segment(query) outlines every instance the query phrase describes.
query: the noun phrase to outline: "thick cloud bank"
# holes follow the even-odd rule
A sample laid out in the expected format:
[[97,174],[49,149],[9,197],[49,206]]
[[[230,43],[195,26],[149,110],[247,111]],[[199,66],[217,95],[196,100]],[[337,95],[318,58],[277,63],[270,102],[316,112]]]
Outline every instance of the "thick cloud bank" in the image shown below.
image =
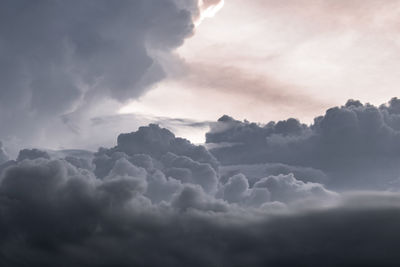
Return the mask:
[[[292,119],[260,125],[255,123],[237,121],[228,116],[223,116],[212,127],[211,131],[207,135],[207,142],[221,144],[210,151],[223,165],[251,164],[266,164],[264,172],[274,172],[273,167],[287,168],[285,172],[297,172],[301,178],[306,170],[311,176],[312,181],[318,181],[324,183],[333,188],[348,189],[398,189],[400,173],[400,100],[394,97],[388,104],[378,107],[368,104],[363,104],[358,101],[350,100],[343,106],[329,109],[324,116],[317,117],[311,126],[301,124],[297,119]],[[242,170],[244,166],[235,168]],[[260,169],[260,165],[254,169]],[[235,169],[232,165],[229,169]]]
[[[258,225],[267,214],[287,213],[292,205],[306,207],[315,200],[326,203],[337,201],[339,195],[324,188],[322,184],[298,181],[292,174],[266,177],[251,185],[244,174],[230,176],[224,184],[220,178],[219,163],[204,147],[194,145],[184,139],[175,137],[171,132],[156,125],[150,125],[132,133],[120,135],[116,146],[110,149],[100,148],[96,154],[73,150],[50,152],[33,149],[21,150],[16,160],[5,161],[0,167],[1,174],[0,185],[0,263],[6,266],[133,266],[183,266],[190,264],[197,266],[213,266],[221,263],[231,265],[229,254],[239,246],[243,238],[250,238],[245,231],[247,224]],[[229,247],[224,248],[224,242],[229,242]],[[230,240],[235,234],[239,240]],[[226,250],[227,255],[221,254],[221,249]],[[245,256],[241,261],[248,262]]]
[[172,50],[182,44],[185,39],[193,34],[193,25],[192,18],[198,15],[197,0],[121,0],[117,1],[97,0],[71,1],[21,0],[4,0],[0,5],[0,122],[8,127],[0,128],[0,138],[32,139],[45,135],[49,139],[59,125],[63,123],[67,124],[74,119],[73,112],[80,112],[93,106],[101,105],[104,99],[112,98],[118,101],[124,101],[141,95],[148,87],[164,78],[166,74],[161,62],[172,57]]
[[[310,167],[300,163],[309,162],[311,153],[305,150],[307,143],[315,148],[333,149],[324,140],[329,137],[346,143],[347,159],[354,160],[351,154],[363,161],[374,153],[377,163],[384,154],[394,162],[396,145],[381,147],[396,139],[382,140],[379,146],[373,138],[382,137],[382,132],[387,131],[395,137],[396,125],[396,98],[389,105],[378,108],[350,101],[345,107],[331,109],[310,127],[300,124],[295,120],[268,124],[264,127],[223,117],[213,128],[208,138],[226,147],[212,150],[213,154],[202,146],[197,146],[154,124],[144,127],[140,127],[138,131],[119,135],[115,147],[101,148],[95,153],[78,150],[46,151],[35,149],[23,149],[15,160],[9,160],[3,151],[0,169],[0,266],[239,266],[398,266],[400,259],[397,249],[400,238],[397,229],[400,222],[400,195],[396,192],[379,190],[382,186],[373,187],[374,191],[355,191],[347,192],[333,191],[337,179],[318,164],[327,159],[321,156],[320,161]],[[355,118],[365,118],[368,108],[382,115],[382,120],[393,132],[383,129],[370,134],[355,130],[365,123],[372,123],[371,118],[347,121],[348,113],[354,113]],[[290,139],[305,156],[296,163],[289,161],[263,161],[273,153],[263,149],[272,147],[281,160],[288,152],[301,153],[292,149]],[[220,149],[236,149],[240,142],[241,154],[228,157]],[[334,125],[343,138],[322,131]],[[369,142],[375,147],[364,148],[371,154],[359,152],[361,145]],[[229,159],[241,164],[221,166],[219,160],[225,162]],[[351,188],[355,181],[339,181],[343,187]],[[332,164],[322,166],[340,167],[338,159],[332,158]],[[263,157],[260,161],[250,160],[256,154]],[[337,151],[345,152],[337,140]],[[275,140],[274,146],[268,147],[270,140]],[[332,111],[347,115],[331,115]],[[266,148],[261,140],[268,139]],[[362,126],[372,131],[373,126]]]

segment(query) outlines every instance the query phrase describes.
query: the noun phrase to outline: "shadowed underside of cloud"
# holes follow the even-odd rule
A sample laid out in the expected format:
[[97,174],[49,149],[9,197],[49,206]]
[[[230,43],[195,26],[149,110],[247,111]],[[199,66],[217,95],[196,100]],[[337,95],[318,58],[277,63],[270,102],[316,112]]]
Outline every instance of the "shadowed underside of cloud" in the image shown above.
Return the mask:
[[393,98],[388,104],[378,107],[368,104],[363,104],[358,101],[350,100],[344,106],[328,109],[325,115],[316,118],[311,126],[304,125],[295,119],[269,123],[265,125],[238,121],[228,116],[221,117],[218,122],[213,125],[211,131],[207,135],[207,143],[233,143],[234,145],[213,148],[211,152],[224,165],[269,163],[291,165],[295,168],[312,168],[324,172],[328,178],[327,184],[332,187],[345,189],[354,188],[368,188],[372,189],[397,187],[400,176],[400,100]]
[[[326,116],[317,118],[313,126],[306,126],[293,119],[263,126],[246,122],[240,122],[226,116],[219,120],[208,135],[208,141],[241,143],[240,157],[226,158],[219,148],[210,152],[202,146],[197,146],[154,124],[139,128],[136,132],[120,134],[115,147],[99,149],[96,153],[76,150],[44,151],[36,149],[23,149],[15,160],[7,160],[5,152],[0,169],[0,264],[6,266],[260,266],[397,266],[400,261],[396,248],[400,243],[397,228],[400,221],[400,195],[394,192],[378,191],[382,186],[373,186],[374,191],[349,192],[345,193],[332,191],[333,185],[340,183],[345,188],[352,188],[355,180],[338,178],[326,169],[343,168],[337,158],[331,157],[332,165],[326,164],[323,152],[346,157],[351,162],[362,155],[361,162],[371,155],[381,164],[380,158],[385,156],[395,161],[399,111],[397,98],[378,108],[350,100],[345,106],[328,110]],[[239,165],[221,166],[219,160],[223,161],[235,159]],[[307,145],[320,150],[319,159],[307,149]],[[255,154],[261,157],[259,161],[249,161]],[[380,176],[375,177],[383,184],[389,182]],[[276,162],[267,158],[277,152]],[[304,157],[297,159],[290,153],[300,154]],[[317,163],[308,166],[311,157]],[[349,172],[360,166],[352,164]],[[365,176],[365,183],[370,183],[369,176]],[[360,145],[370,144],[374,146],[365,148]],[[237,149],[232,145],[223,149]]]
[[[63,160],[51,160],[39,158],[34,160],[24,160],[9,167],[3,172],[0,188],[0,263],[5,266],[247,266],[396,266],[400,260],[397,250],[399,243],[398,225],[400,221],[399,196],[394,194],[376,193],[357,194],[341,198],[341,202],[328,209],[300,210],[296,212],[287,210],[280,215],[270,211],[284,208],[276,204],[254,210],[241,207],[215,198],[194,184],[183,184],[174,179],[164,177],[161,172],[148,172],[130,163],[131,159],[119,159],[107,176],[101,179],[97,178],[89,171],[77,168]],[[149,195],[158,187],[165,196],[164,200],[158,203]],[[365,204],[366,200],[375,205],[371,207]],[[231,190],[229,196],[240,195]]]

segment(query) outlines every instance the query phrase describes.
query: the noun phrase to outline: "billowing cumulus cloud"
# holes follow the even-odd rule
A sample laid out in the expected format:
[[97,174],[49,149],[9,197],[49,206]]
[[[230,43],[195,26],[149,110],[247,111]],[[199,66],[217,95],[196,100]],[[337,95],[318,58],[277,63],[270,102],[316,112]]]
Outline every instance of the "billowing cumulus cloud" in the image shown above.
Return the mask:
[[[283,160],[286,153],[303,153],[305,162],[310,158],[305,144],[321,149],[331,148],[325,138],[334,138],[346,144],[346,150],[335,140],[338,151],[348,154],[346,159],[359,160],[361,145],[348,142],[347,138],[375,144],[368,152],[376,159],[390,152],[392,158],[395,147],[382,146],[395,139],[386,140],[378,147],[382,133],[371,119],[371,113],[378,112],[383,125],[389,125],[394,139],[397,130],[398,100],[394,99],[388,104],[377,108],[350,100],[345,106],[328,110],[325,116],[316,118],[314,126],[306,126],[293,119],[276,123],[269,123],[265,127],[247,122],[240,122],[226,116],[218,120],[207,137],[222,146],[209,151],[204,147],[195,145],[154,124],[139,128],[136,132],[120,134],[115,147],[101,148],[95,153],[79,150],[45,151],[37,149],[22,149],[15,160],[8,160],[0,165],[0,261],[3,266],[249,266],[342,266],[366,265],[393,266],[400,260],[397,252],[400,199],[398,193],[378,190],[378,186],[372,191],[347,192],[333,191],[337,177],[323,168]],[[235,149],[240,144],[240,157],[226,158],[220,149]],[[337,133],[331,137],[321,129],[335,126]],[[374,134],[356,130],[364,121],[366,129],[375,129]],[[275,160],[263,161],[274,152],[280,152]],[[238,160],[238,165],[220,165],[228,160]],[[351,189],[353,181],[339,182]],[[298,151],[291,150],[291,142],[297,144]],[[334,160],[330,168],[342,168]],[[383,183],[388,181],[379,177]]]
[[[400,144],[399,111],[400,101],[394,97],[388,104],[377,107],[370,104],[363,104],[358,101],[350,100],[343,106],[331,108],[326,111],[325,115],[315,118],[314,123],[308,126],[295,119],[269,123],[264,125],[254,123],[237,121],[228,116],[221,117],[218,122],[213,125],[211,131],[207,135],[207,143],[225,144],[210,150],[223,165],[249,164],[252,166],[232,167],[225,167],[225,169],[246,169],[251,173],[266,164],[264,175],[272,171],[270,166],[282,164],[287,169],[303,173],[306,169],[312,176],[313,180],[325,183],[333,188],[352,189],[398,189],[400,173],[399,163],[400,157]],[[299,173],[299,177],[305,176]],[[257,166],[251,164],[262,164]]]
[[2,1],[0,11],[0,122],[8,126],[0,129],[0,138],[16,138],[22,143],[30,145],[29,141],[41,138],[51,139],[54,129],[66,124],[59,134],[66,130],[77,131],[77,126],[72,122],[78,120],[82,113],[93,107],[101,106],[105,100],[110,98],[123,102],[141,95],[150,86],[164,78],[166,74],[160,62],[172,56],[173,49],[181,45],[185,39],[193,34],[193,27],[192,17],[198,13],[196,0],[178,1],[180,0],[120,1],[115,2],[103,1],[47,1],[43,0],[35,1],[17,0],[19,1]]
[[[257,214],[232,206],[205,193],[199,185],[182,185],[171,201],[156,205],[144,195],[146,184],[143,176],[144,171],[123,160],[116,164],[121,170],[104,179],[98,179],[89,172],[74,167],[63,160],[51,160],[41,158],[33,160],[25,160],[7,169],[3,174],[0,187],[1,197],[1,214],[0,221],[2,237],[0,244],[0,262],[6,266],[74,266],[78,265],[93,266],[111,265],[116,266],[183,266],[187,265],[200,266],[263,266],[267,264],[275,266],[295,266],[318,265],[330,266],[375,263],[386,265],[399,261],[395,248],[398,243],[397,226],[399,222],[398,210],[399,202],[398,196],[387,194],[378,194],[344,197],[341,204],[328,210],[316,210],[305,213],[287,213],[280,215]],[[358,202],[365,203],[365,198],[380,204],[373,209],[360,207]]]
[[234,165],[220,166],[220,176],[221,181],[226,181],[230,177],[236,174],[242,173],[246,176],[250,184],[254,184],[256,182],[261,178],[268,176],[275,176],[281,174],[287,175],[292,173],[296,177],[301,181],[310,182],[326,183],[328,180],[328,176],[322,171],[307,167],[295,166],[288,165],[280,163],[266,163],[264,164],[250,164]]
[[[48,1],[5,0],[0,5],[0,137],[6,144],[0,143],[0,267],[39,266],[259,266],[399,266],[400,258],[397,249],[400,240],[397,228],[400,221],[400,100],[396,98],[378,107],[351,99],[343,106],[331,108],[309,126],[294,118],[262,124],[240,121],[226,115],[213,123],[182,119],[154,118],[166,125],[185,125],[190,128],[211,125],[206,146],[196,145],[153,123],[131,132],[118,134],[115,146],[106,143],[95,152],[79,149],[82,142],[100,142],[106,128],[110,132],[121,132],[114,122],[121,121],[132,131],[139,123],[139,114],[134,127],[129,116],[115,115],[117,104],[140,96],[169,74],[179,78],[182,71],[188,84],[220,88],[243,97],[243,87],[252,87],[248,100],[286,103],[290,106],[318,106],[323,102],[300,93],[288,95],[291,86],[270,75],[249,74],[233,67],[206,68],[216,64],[182,64],[174,51],[194,32],[194,25],[211,16],[224,4],[224,0],[119,0]],[[315,0],[315,10],[295,14],[302,16],[330,8],[340,11],[339,22],[334,28],[340,28],[359,1],[350,1],[348,5],[330,5]],[[7,144],[27,145],[17,153],[8,149]],[[79,144],[72,141],[69,134],[84,135]],[[281,8],[281,4],[265,1],[272,7]],[[54,150],[36,148],[39,143]]]
[[[337,196],[320,184],[299,181],[292,174],[266,177],[251,185],[244,174],[236,174],[224,181],[220,178],[219,163],[203,146],[195,146],[185,139],[177,138],[169,131],[153,124],[132,133],[119,135],[116,147],[110,148],[101,148],[94,154],[78,150],[46,151],[35,149],[22,149],[16,160],[5,161],[1,166],[0,191],[0,222],[2,237],[0,244],[0,262],[8,266],[42,266],[58,264],[65,266],[81,265],[96,266],[103,264],[123,266],[137,265],[152,266],[156,265],[181,266],[189,263],[204,266],[221,262],[230,261],[229,257],[220,256],[216,253],[223,242],[229,241],[229,235],[218,236],[215,251],[205,247],[210,241],[208,236],[219,231],[226,222],[228,231],[243,231],[241,224],[254,223],[270,211],[274,213],[287,213],[293,203],[300,203],[308,198],[326,200],[328,195]],[[306,208],[311,204],[298,204]],[[199,247],[191,247],[199,241]],[[131,250],[135,252],[121,256]],[[237,243],[242,238],[239,233]]]

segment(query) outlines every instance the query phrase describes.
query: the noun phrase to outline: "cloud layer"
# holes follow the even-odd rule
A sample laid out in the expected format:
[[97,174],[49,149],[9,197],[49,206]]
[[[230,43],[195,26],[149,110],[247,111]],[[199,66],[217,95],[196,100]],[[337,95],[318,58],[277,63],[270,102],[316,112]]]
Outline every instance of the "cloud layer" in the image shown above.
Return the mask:
[[[117,145],[111,149],[101,148],[94,154],[71,150],[50,153],[36,149],[22,149],[16,160],[7,161],[1,165],[0,194],[0,223],[3,238],[0,243],[0,261],[7,266],[44,266],[58,264],[62,266],[82,265],[95,266],[106,264],[125,266],[131,265],[156,266],[162,264],[169,266],[192,264],[201,266],[229,260],[214,254],[209,258],[205,255],[213,251],[204,246],[210,242],[207,235],[220,230],[224,221],[229,224],[228,231],[234,231],[241,228],[234,222],[245,223],[257,220],[257,216],[268,211],[285,212],[292,203],[309,199],[335,199],[336,194],[325,189],[323,185],[298,181],[293,175],[268,176],[251,186],[243,174],[231,176],[223,185],[219,178],[219,163],[204,147],[193,145],[185,139],[177,138],[169,131],[156,125],[141,127],[137,132],[119,135]],[[201,244],[192,250],[185,249],[186,242],[192,246],[196,245],[198,237]],[[217,242],[224,242],[227,237],[224,233]],[[130,249],[136,253],[123,256]],[[245,220],[244,214],[250,216]]]
[[400,159],[400,101],[394,97],[388,104],[377,107],[370,104],[363,104],[358,101],[350,100],[343,106],[328,109],[325,115],[315,118],[314,123],[310,126],[300,123],[296,118],[277,122],[271,122],[265,125],[238,121],[228,116],[221,117],[218,122],[213,125],[211,131],[207,135],[207,143],[231,144],[217,147],[211,150],[214,156],[224,165],[250,164],[284,164],[287,169],[298,169],[310,168],[316,170],[315,174],[322,171],[328,178],[327,184],[333,188],[352,189],[384,189],[397,188],[400,175],[400,169],[398,163]]
[[[207,138],[225,145],[224,149],[234,149],[240,141],[242,159],[239,165],[221,165],[217,159],[228,160],[220,154],[221,148],[212,150],[214,155],[202,146],[197,146],[154,124],[144,127],[140,127],[138,131],[119,135],[115,147],[101,148],[95,153],[77,150],[43,151],[36,149],[22,149],[16,160],[6,160],[6,154],[0,168],[0,263],[5,266],[252,266],[363,266],[368,265],[393,266],[400,260],[397,252],[400,199],[398,193],[385,191],[364,191],[341,193],[332,190],[336,177],[315,168],[278,163],[249,164],[255,152],[263,162],[267,151],[260,140],[290,148],[287,142],[302,142],[297,148],[303,148],[305,144],[330,148],[323,140],[331,136],[345,143],[350,155],[358,159],[361,152],[353,150],[359,146],[349,147],[348,136],[371,143],[373,138],[381,138],[380,134],[363,136],[363,132],[353,130],[363,124],[359,121],[343,119],[377,112],[386,118],[385,124],[395,131],[398,99],[393,99],[389,104],[377,108],[350,100],[345,106],[328,110],[326,116],[317,118],[315,124],[309,127],[292,120],[269,124],[264,127],[246,122],[240,122],[226,116],[218,121]],[[321,130],[332,122],[331,117],[338,118],[333,125],[340,130],[340,135],[328,136]],[[368,150],[377,157],[393,150],[379,150],[375,148]],[[354,181],[338,181],[350,189]],[[281,148],[280,158],[288,151]],[[306,150],[301,150],[307,160]]]
[[[155,124],[141,127],[135,132],[119,134],[115,147],[101,147],[95,152],[73,149],[56,150],[22,149],[16,157],[9,156],[0,142],[0,266],[8,266],[314,266],[398,266],[400,260],[398,252],[400,212],[400,100],[394,97],[389,103],[378,107],[350,99],[344,106],[331,108],[309,126],[293,118],[264,125],[237,120],[225,115],[212,125],[207,137],[208,147],[194,145]],[[0,138],[10,142],[32,144],[32,140],[41,139],[50,147],[56,138],[63,143],[66,130],[79,135],[81,126],[88,127],[87,121],[110,129],[116,117],[101,111],[121,102],[141,96],[146,90],[170,73],[176,75],[180,68],[191,67],[185,81],[189,84],[234,89],[236,96],[241,95],[244,85],[253,85],[250,100],[264,93],[260,100],[274,100],[298,107],[308,103],[314,107],[322,103],[301,93],[289,98],[286,91],[290,86],[271,78],[266,83],[258,73],[249,76],[238,68],[221,66],[209,71],[210,64],[180,65],[173,51],[193,34],[193,20],[202,20],[201,11],[223,2],[218,0],[152,0],[122,1],[91,0],[75,2],[50,1],[6,0],[0,4]],[[333,8],[341,13],[339,23],[333,28],[345,26],[358,1],[351,1],[349,6],[329,5],[317,0],[313,6],[319,11]],[[180,123],[195,127],[204,126],[194,121],[177,119],[164,122],[168,124]],[[103,133],[92,129],[86,134],[96,142]],[[281,93],[263,90],[273,87],[284,89]],[[313,10],[296,15],[315,15]],[[326,23],[330,24],[333,17],[327,17]],[[270,2],[278,9],[284,6]],[[197,76],[210,78],[207,82]]]

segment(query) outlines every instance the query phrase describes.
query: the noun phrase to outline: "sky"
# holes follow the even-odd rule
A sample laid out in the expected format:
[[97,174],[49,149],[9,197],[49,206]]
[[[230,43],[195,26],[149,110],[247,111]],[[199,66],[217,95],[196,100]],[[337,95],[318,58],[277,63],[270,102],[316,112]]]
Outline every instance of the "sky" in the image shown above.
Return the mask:
[[210,267],[273,266],[399,266],[400,180],[400,100],[396,89],[399,82],[399,40],[400,0],[354,0],[250,0],[82,0],[78,1],[46,0],[1,0],[0,5],[0,174],[0,266],[14,267],[57,266],[63,267],[82,266],[177,266]]
[[343,104],[349,99],[356,99],[378,105],[386,102],[397,93],[399,80],[399,36],[397,27],[399,11],[398,1],[360,1],[356,0],[348,1],[249,1],[231,0],[225,2],[223,7],[214,17],[204,20],[196,27],[194,35],[175,51],[184,60],[185,74],[171,77],[159,83],[156,88],[123,108],[120,112],[142,112],[175,117],[189,117],[201,120],[214,120],[225,113],[240,119],[262,122],[294,117],[307,123],[330,107]]

